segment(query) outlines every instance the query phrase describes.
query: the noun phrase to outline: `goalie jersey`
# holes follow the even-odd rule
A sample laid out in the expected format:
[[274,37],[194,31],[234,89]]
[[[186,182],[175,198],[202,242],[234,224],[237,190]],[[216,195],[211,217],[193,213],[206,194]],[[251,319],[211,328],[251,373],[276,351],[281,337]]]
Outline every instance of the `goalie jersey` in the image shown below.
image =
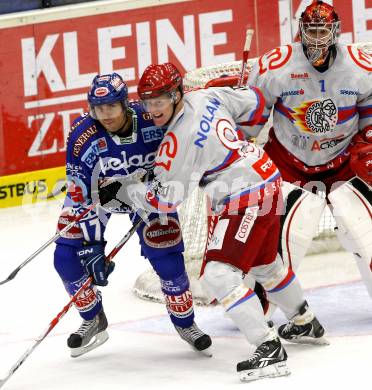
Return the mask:
[[[304,54],[301,43],[290,44],[270,51],[258,59],[249,76],[248,83],[261,89],[265,97],[266,104],[263,116],[257,125],[252,130],[251,135],[256,136],[267,120],[270,112],[273,107],[273,132],[280,145],[292,155],[294,164],[300,161],[310,167],[314,167],[332,162],[339,165],[348,158],[348,147],[352,138],[359,131],[372,123],[372,58],[356,46],[336,44],[337,53],[333,64],[324,72],[320,72],[313,67]],[[307,170],[302,164],[298,164],[302,169]]]
[[205,89],[189,92],[183,97],[184,107],[173,118],[157,153],[154,170],[155,178],[146,195],[148,203],[164,212],[172,210],[183,200],[189,196],[196,187],[203,189],[210,199],[212,208],[215,212],[234,211],[262,203],[265,198],[269,198],[280,191],[281,176],[278,170],[266,153],[258,146],[246,140],[247,130],[260,119],[265,103],[261,92],[255,88],[244,88],[234,89],[226,87]]

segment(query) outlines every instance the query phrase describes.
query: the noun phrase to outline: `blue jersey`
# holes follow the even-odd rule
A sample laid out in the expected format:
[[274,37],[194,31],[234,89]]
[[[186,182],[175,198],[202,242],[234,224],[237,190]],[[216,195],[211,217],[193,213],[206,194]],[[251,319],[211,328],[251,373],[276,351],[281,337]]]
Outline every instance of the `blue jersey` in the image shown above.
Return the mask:
[[[140,103],[130,103],[128,109],[132,117],[132,133],[124,137],[109,133],[100,123],[88,114],[79,117],[72,125],[67,144],[66,172],[68,183],[68,190],[58,224],[59,231],[88,208],[98,197],[96,193],[99,181],[115,176],[133,175],[141,177],[144,173],[152,169],[159,144],[163,140],[164,131],[154,125],[149,114],[144,112]],[[177,214],[173,213],[167,215],[166,222],[157,214],[152,213],[148,217],[148,221],[137,229],[140,242],[142,255],[148,259],[160,279],[162,290],[166,297],[168,311],[172,322],[179,327],[189,327],[193,324],[194,318],[191,293],[189,289],[189,281],[185,270],[183,254],[184,249],[181,231]],[[70,295],[75,294],[87,277],[86,270],[80,262],[77,251],[84,241],[104,241],[104,233],[110,214],[99,207],[93,209],[72,228],[66,232],[58,239],[54,257],[54,265]],[[90,320],[103,308],[100,293],[91,286],[92,295],[88,296],[86,292],[76,305],[84,319]]]
[[[76,119],[72,125],[67,143],[66,162],[66,173],[68,184],[68,190],[64,204],[64,208],[59,221],[59,229],[63,228],[71,219],[82,213],[92,202],[92,198],[100,180],[117,175],[123,176],[137,173],[141,176],[153,167],[157,149],[164,135],[164,130],[155,126],[149,114],[144,111],[140,103],[129,103],[128,111],[132,116],[132,131],[130,135],[122,136],[111,134],[96,120],[87,113]],[[102,209],[94,209],[73,228],[66,233],[56,242],[79,246],[82,241],[102,241],[105,228],[109,215]]]

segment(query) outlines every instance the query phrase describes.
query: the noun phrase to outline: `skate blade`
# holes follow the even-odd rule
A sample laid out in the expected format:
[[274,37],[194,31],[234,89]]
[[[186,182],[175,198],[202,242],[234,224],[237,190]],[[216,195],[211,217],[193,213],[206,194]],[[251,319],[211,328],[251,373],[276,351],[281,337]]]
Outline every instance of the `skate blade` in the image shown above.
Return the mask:
[[196,351],[202,355],[206,356],[207,357],[211,357],[213,356],[213,352],[211,347],[209,347],[203,350],[197,350],[196,348],[192,348]]
[[108,332],[105,330],[95,335],[91,342],[88,344],[84,346],[76,348],[71,348],[71,357],[75,358],[85,354],[101,345],[107,341],[109,337]]
[[271,378],[290,375],[290,370],[287,366],[285,361],[283,361],[261,368],[249,370],[246,370],[239,372],[240,380],[242,382],[250,382],[255,380],[267,378]]
[[323,336],[319,338],[307,337],[306,336],[296,339],[283,339],[285,340],[292,343],[301,344],[313,345],[317,345],[321,346],[330,345],[330,342]]

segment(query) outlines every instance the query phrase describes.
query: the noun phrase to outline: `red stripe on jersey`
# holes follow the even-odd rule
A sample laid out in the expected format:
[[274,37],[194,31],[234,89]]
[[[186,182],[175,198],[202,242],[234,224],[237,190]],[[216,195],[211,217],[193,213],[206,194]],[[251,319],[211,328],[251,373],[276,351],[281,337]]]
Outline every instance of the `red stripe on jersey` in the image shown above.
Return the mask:
[[254,91],[256,95],[257,99],[257,104],[255,109],[252,113],[248,121],[236,123],[239,125],[244,126],[252,126],[260,122],[265,106],[265,99],[260,89],[252,86],[249,88]]

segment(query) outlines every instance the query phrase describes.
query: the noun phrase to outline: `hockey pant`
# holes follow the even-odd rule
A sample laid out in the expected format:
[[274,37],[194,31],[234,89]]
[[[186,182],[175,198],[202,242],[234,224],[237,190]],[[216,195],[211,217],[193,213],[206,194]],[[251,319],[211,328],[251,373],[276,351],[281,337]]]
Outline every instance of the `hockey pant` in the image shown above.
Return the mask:
[[278,199],[274,199],[273,208],[262,216],[258,208],[248,208],[243,215],[222,215],[213,228],[206,252],[206,265],[202,279],[203,284],[211,297],[214,296],[223,306],[227,314],[235,323],[246,337],[251,344],[258,345],[273,337],[267,325],[259,299],[253,290],[253,286],[249,287],[243,284],[243,274],[252,275],[254,279],[261,283],[270,295],[269,299],[280,306],[289,320],[295,316],[304,301],[302,290],[292,270],[284,265],[281,258],[277,253],[277,246],[280,230],[280,217],[276,211]]

